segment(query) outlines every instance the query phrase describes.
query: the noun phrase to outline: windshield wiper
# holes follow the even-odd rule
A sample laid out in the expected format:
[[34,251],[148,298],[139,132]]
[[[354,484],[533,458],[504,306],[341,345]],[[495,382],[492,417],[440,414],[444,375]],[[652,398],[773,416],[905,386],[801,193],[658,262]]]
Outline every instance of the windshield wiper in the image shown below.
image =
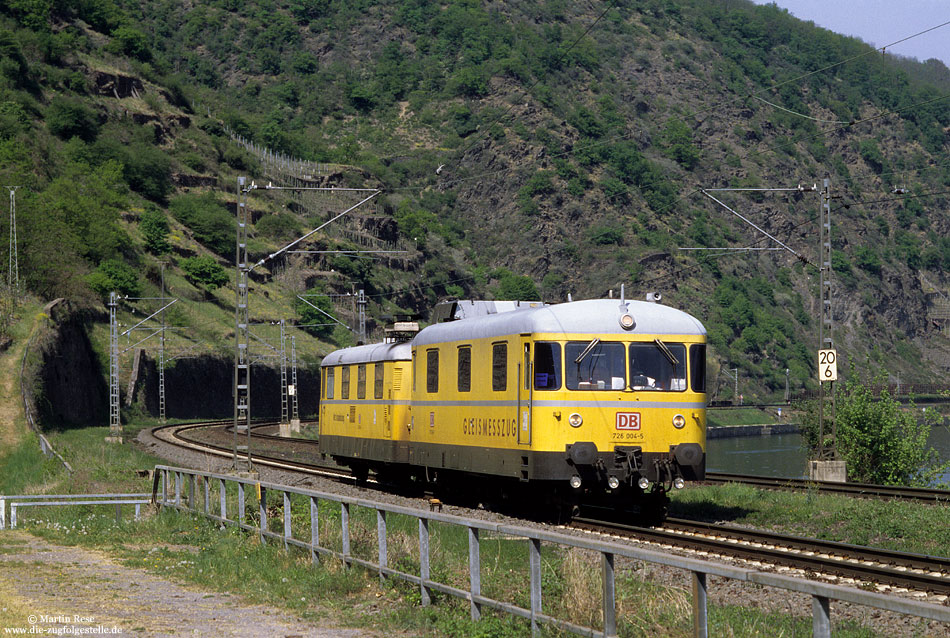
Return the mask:
[[655,345],[667,359],[671,364],[675,368],[679,364],[678,360],[666,344],[658,338],[654,339]]
[[575,364],[580,364],[583,360],[593,349],[600,342],[600,338],[594,338],[575,359]]

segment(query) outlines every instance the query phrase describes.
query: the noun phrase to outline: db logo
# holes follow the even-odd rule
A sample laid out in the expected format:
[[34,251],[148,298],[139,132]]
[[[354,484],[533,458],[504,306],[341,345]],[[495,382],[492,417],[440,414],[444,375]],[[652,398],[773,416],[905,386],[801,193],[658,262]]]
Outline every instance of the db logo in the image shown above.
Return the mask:
[[629,413],[616,413],[616,430],[640,430],[640,413],[631,412]]

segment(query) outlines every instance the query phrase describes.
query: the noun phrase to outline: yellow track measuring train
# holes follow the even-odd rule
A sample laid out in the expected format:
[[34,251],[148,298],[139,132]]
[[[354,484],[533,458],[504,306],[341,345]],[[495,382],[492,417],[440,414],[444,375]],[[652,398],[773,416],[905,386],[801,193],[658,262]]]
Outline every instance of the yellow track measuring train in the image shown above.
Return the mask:
[[397,324],[385,342],[337,350],[322,361],[319,450],[364,478],[371,469],[382,479],[436,485],[444,495],[487,504],[518,504],[564,519],[582,502],[639,508],[647,518],[661,518],[665,513],[667,490],[705,478],[705,329],[695,317],[659,303],[655,301],[589,300],[549,305],[540,302],[458,301],[438,305],[432,325],[414,333],[411,324]]

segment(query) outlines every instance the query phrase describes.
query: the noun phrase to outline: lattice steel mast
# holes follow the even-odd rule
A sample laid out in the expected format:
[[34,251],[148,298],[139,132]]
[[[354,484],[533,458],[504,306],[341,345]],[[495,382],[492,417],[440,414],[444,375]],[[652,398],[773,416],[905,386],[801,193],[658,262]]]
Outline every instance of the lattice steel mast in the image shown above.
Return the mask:
[[[246,177],[238,177],[237,232],[235,265],[236,269],[235,349],[233,397],[234,401],[233,424],[233,458],[232,471],[253,472],[253,467],[250,451],[250,383],[248,294],[247,234],[248,216],[246,205],[249,189],[245,187]],[[239,440],[243,434],[245,443],[240,445]]]
[[119,380],[118,327],[116,310],[117,306],[117,293],[113,291],[110,295],[109,307],[110,311],[110,433],[106,441],[122,443],[122,430],[120,418],[119,391]]

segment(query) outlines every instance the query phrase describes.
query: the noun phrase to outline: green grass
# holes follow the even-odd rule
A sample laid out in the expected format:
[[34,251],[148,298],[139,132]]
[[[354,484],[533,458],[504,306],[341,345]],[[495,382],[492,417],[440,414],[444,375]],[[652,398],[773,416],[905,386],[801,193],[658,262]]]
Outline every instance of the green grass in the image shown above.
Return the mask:
[[706,519],[775,530],[787,533],[855,544],[939,556],[950,556],[950,509],[945,505],[925,505],[895,500],[860,499],[836,495],[826,495],[815,492],[775,491],[760,490],[748,485],[728,484],[720,486],[695,487],[673,493],[670,515]]
[[774,424],[784,422],[783,420],[777,418],[776,415],[761,409],[755,408],[732,408],[728,409],[707,409],[707,417],[708,425],[713,427],[720,426],[747,425]]
[[[99,548],[128,565],[209,590],[237,593],[251,602],[268,603],[308,620],[371,628],[376,631],[438,636],[523,636],[530,632],[528,622],[484,609],[482,622],[472,623],[466,602],[436,593],[432,607],[422,608],[418,587],[395,579],[381,583],[375,573],[356,566],[346,570],[337,559],[326,559],[312,567],[308,551],[285,550],[274,540],[261,544],[257,536],[168,509],[132,522],[129,507],[118,524],[111,507],[75,507],[21,511],[21,527],[55,543]],[[945,553],[950,544],[947,515],[937,508],[801,494],[762,492],[748,487],[726,486],[679,491],[674,502],[674,514],[701,515],[813,535],[844,534],[850,542],[881,540],[927,553]],[[151,484],[133,472],[161,461],[126,445],[105,445],[106,427],[57,432],[51,436],[53,443],[78,471],[69,478],[58,463],[43,459],[31,439],[0,457],[0,486],[5,493],[41,490],[48,493],[150,491]],[[618,620],[621,636],[689,636],[691,631],[689,590],[656,584],[642,562],[617,561]],[[543,602],[545,613],[600,629],[600,556],[594,553],[542,545]],[[528,608],[528,554],[526,541],[483,533],[481,552],[483,593]],[[746,607],[710,605],[710,635],[755,636],[808,636],[812,628],[808,608],[798,617]],[[434,579],[464,589],[469,588],[467,530],[434,522],[430,525],[431,567]],[[391,514],[387,519],[390,565],[409,573],[418,573],[418,530],[415,518]],[[351,546],[353,555],[370,561],[376,558],[376,523],[374,511],[354,506],[351,511]],[[342,546],[339,505],[320,502],[321,537],[325,545],[339,551]],[[303,497],[291,497],[292,517],[296,538],[309,539],[309,501]],[[269,496],[269,530],[282,530],[282,509],[275,495]],[[846,623],[836,626],[836,635],[859,638],[876,635],[870,630]],[[247,490],[248,519],[256,519],[259,507],[254,490]],[[227,493],[228,512],[236,512],[236,488]],[[217,483],[212,484],[211,507],[218,506]],[[544,627],[542,636],[560,636],[564,633]],[[138,427],[126,428],[127,441],[133,437]]]

